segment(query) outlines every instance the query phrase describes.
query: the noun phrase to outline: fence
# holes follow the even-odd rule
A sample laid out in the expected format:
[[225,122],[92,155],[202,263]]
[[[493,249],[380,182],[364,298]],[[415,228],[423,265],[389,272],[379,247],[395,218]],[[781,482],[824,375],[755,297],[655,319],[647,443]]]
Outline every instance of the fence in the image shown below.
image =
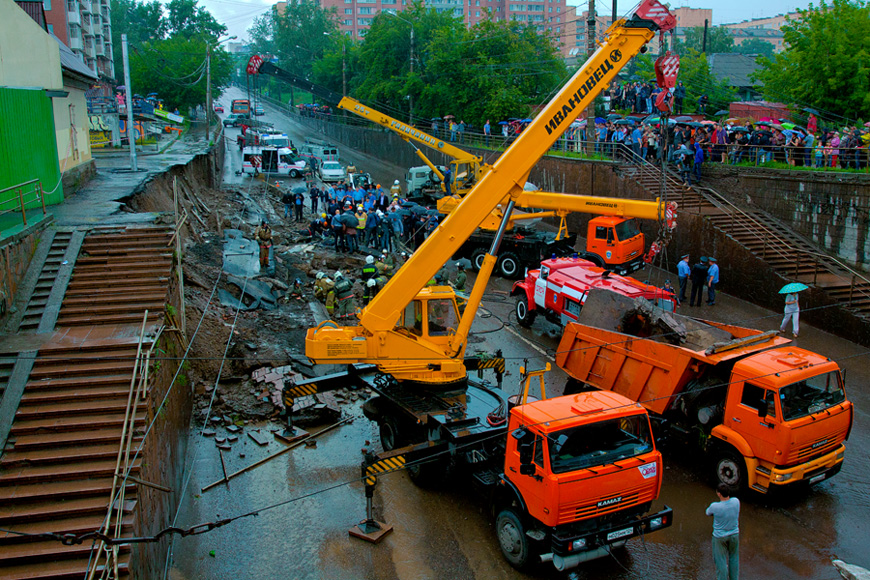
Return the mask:
[[22,183],[0,190],[0,200],[9,192],[13,192],[13,195],[4,201],[0,201],[0,216],[18,211],[20,211],[22,216],[23,225],[27,227],[27,220],[26,209],[41,206],[44,215],[47,213],[45,203],[43,188],[39,179],[34,179],[29,181]]

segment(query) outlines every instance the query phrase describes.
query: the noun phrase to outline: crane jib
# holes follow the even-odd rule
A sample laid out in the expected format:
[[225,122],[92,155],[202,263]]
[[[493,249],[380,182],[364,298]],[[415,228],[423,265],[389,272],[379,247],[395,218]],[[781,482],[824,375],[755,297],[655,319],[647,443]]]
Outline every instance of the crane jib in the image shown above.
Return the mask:
[[402,132],[407,133],[421,141],[425,142],[435,148],[439,149],[444,147],[444,142],[432,137],[396,120],[392,120],[390,126],[396,130]]
[[[562,106],[561,110],[557,111],[546,126],[547,133],[551,135],[582,101],[597,85],[607,72],[611,71],[614,67],[610,59],[605,59],[603,63],[591,73],[585,83],[572,95],[565,102]],[[621,58],[621,54],[618,50],[614,50],[609,57],[618,62]]]

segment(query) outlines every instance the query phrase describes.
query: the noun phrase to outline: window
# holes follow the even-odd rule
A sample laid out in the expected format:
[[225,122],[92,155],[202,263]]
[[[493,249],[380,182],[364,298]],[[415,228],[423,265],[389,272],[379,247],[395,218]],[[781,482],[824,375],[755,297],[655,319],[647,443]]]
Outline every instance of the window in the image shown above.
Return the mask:
[[784,421],[814,414],[841,403],[845,401],[845,397],[838,372],[834,371],[791,384],[781,388],[779,393]]
[[346,8],[344,11],[345,14],[348,15],[352,15],[353,13],[353,9],[351,8]]
[[359,37],[363,37],[366,35],[367,31],[366,29],[360,29],[358,33]]
[[[382,0],[381,3],[382,5],[386,5],[390,4],[392,5],[396,4],[396,0]],[[395,10],[392,11],[395,12]]]
[[552,13],[552,7],[548,7],[548,12],[551,13]]
[[447,335],[449,329],[455,330],[458,325],[458,317],[455,310],[453,300],[444,299],[442,300],[429,300],[427,305],[428,309],[428,334],[434,336],[442,335]]
[[616,225],[615,227],[618,240],[624,241],[634,237],[640,234],[636,219],[629,219]]
[[49,34],[54,34],[53,30],[53,26],[52,24],[48,24],[48,30]]
[[360,15],[368,15],[372,14],[372,10],[374,10],[370,7],[360,7],[358,11]]
[[652,451],[653,447],[649,426],[649,421],[646,415],[637,415],[579,426],[548,435],[548,444],[552,473],[563,473],[606,464],[637,456]]
[[745,383],[741,399],[741,404],[750,408],[754,411],[761,409],[766,409],[767,415],[776,418],[775,398],[773,392],[749,383]]
[[480,11],[475,11],[475,17],[480,17]]
[[404,328],[412,334],[418,336],[422,336],[422,325],[421,302],[420,300],[414,300],[406,306],[404,311],[399,320],[396,328],[400,327]]
[[512,4],[510,5],[509,6],[509,10],[512,12],[516,11],[520,11],[524,9],[524,5],[518,4]]
[[371,23],[372,19],[370,18],[358,18],[356,23],[360,26],[369,26]]
[[596,226],[595,233],[595,238],[602,240],[613,239],[612,231],[609,227],[605,226]]
[[543,439],[540,435],[536,434],[534,442],[534,456],[533,462],[542,468],[544,467],[544,444]]
[[557,34],[560,33],[560,27],[556,27],[555,31]]
[[453,14],[456,16],[462,16],[464,13],[463,9],[459,8],[457,8],[453,10]]
[[352,26],[353,24],[353,23],[352,19],[345,19],[342,23],[346,26]]
[[[50,11],[51,9],[51,0],[44,0],[43,2],[45,12],[46,11]],[[51,26],[50,24],[49,27]]]
[[527,8],[528,11],[532,11],[543,12],[543,8],[545,8],[541,5],[539,5],[529,4]]

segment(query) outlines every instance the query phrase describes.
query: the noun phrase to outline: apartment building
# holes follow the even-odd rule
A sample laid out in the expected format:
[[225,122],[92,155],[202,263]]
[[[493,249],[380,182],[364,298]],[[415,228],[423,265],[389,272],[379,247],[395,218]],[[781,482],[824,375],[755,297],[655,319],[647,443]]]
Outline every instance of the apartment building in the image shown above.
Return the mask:
[[[495,20],[512,20],[535,26],[539,32],[550,31],[555,37],[564,34],[566,11],[565,0],[482,0],[431,0],[426,2],[426,7],[441,13],[446,12],[457,18],[461,18],[466,25],[470,27],[487,18],[490,12]],[[339,16],[340,30],[356,39],[364,38],[375,16],[383,11],[399,13],[407,7],[407,0],[319,0],[323,8],[335,8]]]
[[89,69],[103,79],[114,79],[114,65],[111,32],[111,13],[109,0],[43,0],[48,29],[77,55]]

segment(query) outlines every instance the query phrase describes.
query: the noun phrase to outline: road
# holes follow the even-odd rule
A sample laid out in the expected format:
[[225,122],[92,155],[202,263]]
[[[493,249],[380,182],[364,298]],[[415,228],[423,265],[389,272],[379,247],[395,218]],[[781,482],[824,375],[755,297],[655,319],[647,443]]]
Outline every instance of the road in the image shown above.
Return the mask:
[[[403,472],[382,477],[374,497],[376,516],[394,526],[394,531],[376,546],[348,537],[347,530],[364,517],[365,499],[359,477],[360,450],[367,440],[377,442],[377,427],[363,418],[358,405],[349,405],[345,411],[358,419],[320,439],[316,448],[299,448],[231,482],[228,489],[220,487],[206,492],[185,506],[180,524],[192,525],[282,502],[286,504],[205,534],[176,540],[172,579],[263,578],[328,579],[419,579],[560,578],[551,568],[542,567],[530,575],[519,574],[504,562],[494,537],[491,516],[461,489],[424,490],[414,486]],[[870,407],[870,358],[862,347],[804,324],[798,344],[839,361],[847,373],[847,391],[857,410],[842,473],[806,492],[775,501],[754,495],[742,497],[741,524],[741,578],[796,578],[834,580],[840,577],[829,561],[838,558],[870,569],[867,539],[870,535],[870,424],[866,410]],[[674,508],[675,522],[672,528],[652,535],[644,541],[632,540],[625,549],[577,569],[576,579],[714,578],[710,544],[711,522],[703,510],[716,499],[705,469],[670,453],[665,456],[666,469],[660,502]],[[540,368],[558,345],[559,328],[539,319],[530,330],[516,326],[508,281],[494,278],[475,326],[471,350],[502,350],[508,361],[505,390],[517,393],[519,366],[528,358],[530,368]],[[722,294],[715,308],[682,308],[684,314],[771,330],[777,328],[782,315]],[[193,440],[192,445],[205,446],[192,476],[192,490],[221,479],[221,468],[210,440]],[[283,447],[273,441],[266,450],[247,445],[247,457],[227,457],[229,472]],[[267,105],[267,118],[297,141],[305,138],[307,130],[285,119]],[[402,168],[366,158],[366,169],[380,180],[401,174]],[[560,394],[566,377],[556,368],[547,377],[548,394]],[[653,270],[647,273],[652,283],[661,283],[666,274]],[[220,100],[228,105],[231,92]],[[363,156],[353,152],[357,164]]]

